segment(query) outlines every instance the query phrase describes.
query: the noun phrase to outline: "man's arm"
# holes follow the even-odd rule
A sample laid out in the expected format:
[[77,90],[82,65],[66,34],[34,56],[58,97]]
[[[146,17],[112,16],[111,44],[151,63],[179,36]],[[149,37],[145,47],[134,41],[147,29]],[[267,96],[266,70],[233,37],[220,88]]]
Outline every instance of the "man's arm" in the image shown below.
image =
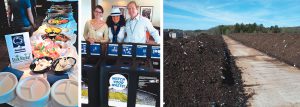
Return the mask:
[[151,20],[144,20],[146,21],[146,25],[147,29],[150,34],[154,39],[157,44],[161,43],[160,42],[160,37],[158,31],[155,29],[150,21]]
[[35,21],[34,23],[34,19],[31,8],[31,4],[30,0],[26,0],[25,2],[25,6],[27,13],[27,15],[31,25],[34,27],[32,28],[36,28]]
[[34,29],[35,27],[36,29],[36,26],[34,22],[34,18],[32,12],[31,7],[29,8],[27,8],[27,12],[28,16],[30,22]]
[[8,13],[8,26],[9,26],[12,24],[10,23],[11,21],[12,12],[10,6],[8,4],[8,11],[7,9]]

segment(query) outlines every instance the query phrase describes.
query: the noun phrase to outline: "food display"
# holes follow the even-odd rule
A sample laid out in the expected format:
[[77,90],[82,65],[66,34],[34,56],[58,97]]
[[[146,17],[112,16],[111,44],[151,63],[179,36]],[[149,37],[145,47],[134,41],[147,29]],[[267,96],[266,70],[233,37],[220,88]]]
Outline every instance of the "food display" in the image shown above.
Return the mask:
[[52,63],[52,67],[54,70],[55,74],[63,74],[67,72],[73,68],[73,67],[76,63],[76,59],[72,57],[62,57],[64,58],[60,58],[54,61],[53,65]]
[[71,68],[76,62],[77,61],[73,58],[69,58],[66,57],[62,58],[57,60],[59,60],[58,63],[55,68],[55,71],[64,71]]
[[[12,38],[12,45],[16,48],[15,53],[26,51],[26,54],[22,54],[15,56],[17,60],[13,60],[23,63],[24,61],[24,67],[17,69],[9,69],[5,72],[16,72],[17,77],[21,79],[20,80],[15,89],[16,90],[10,91],[14,94],[14,99],[11,96],[7,97],[12,93],[4,94],[7,96],[2,96],[4,100],[0,100],[0,104],[7,103],[8,105],[15,106],[37,107],[42,106],[56,107],[63,106],[78,106],[77,98],[77,94],[72,96],[68,95],[74,93],[77,89],[78,72],[78,68],[76,64],[76,57],[78,57],[77,49],[78,49],[75,43],[77,38],[77,23],[74,19],[71,5],[62,6],[58,5],[50,9],[48,9],[47,14],[42,23],[38,26],[36,30],[29,35],[30,38],[21,38],[22,41],[19,40],[17,41]],[[50,96],[50,91],[51,87],[50,84],[54,85],[53,84],[62,79],[67,79],[67,82],[61,82],[57,87],[53,87],[54,91],[55,96]],[[6,87],[2,88],[0,82],[0,95],[2,90],[4,93],[6,89],[11,88],[10,85],[4,84]],[[24,58],[30,60],[28,65],[25,65]],[[19,34],[14,37],[26,37],[28,36]],[[69,90],[61,89],[65,86],[70,86]],[[67,97],[61,95],[61,91],[65,91]],[[10,80],[10,76],[6,76],[6,80],[14,82]],[[32,46],[30,47],[23,47],[26,46]],[[11,64],[7,67],[10,68]],[[70,79],[73,82],[69,82]],[[63,73],[62,75],[59,73]]]
[[[64,34],[62,34],[62,30],[61,28],[53,27],[47,27],[45,30],[45,32],[46,34],[41,35],[42,39],[44,40],[49,38],[53,40],[54,41],[59,41],[66,42],[70,40],[70,37],[69,37]],[[66,29],[65,31],[67,31]]]
[[40,59],[36,61],[35,60],[36,68],[35,66],[34,71],[40,71],[45,69],[50,66],[51,66],[52,60],[49,61],[45,59]]
[[39,57],[41,58],[37,58],[33,60],[30,66],[31,71],[33,71],[35,73],[44,73],[50,70],[50,68],[52,64],[53,59],[49,57]]
[[52,39],[56,41],[59,41],[66,42],[70,40],[70,38],[63,34],[44,34],[43,36],[42,34],[42,39],[49,39],[47,38]]
[[56,36],[55,39],[56,41],[60,41],[67,42],[69,40],[70,40],[67,36],[63,34],[60,34]]
[[60,45],[57,43],[56,43],[50,39],[46,39],[43,41],[38,41],[32,44],[33,50],[33,52],[34,58],[38,58],[46,56],[48,56],[54,59],[58,59],[56,58],[60,57],[60,52],[62,51],[61,49],[61,45]]
[[58,17],[48,19],[47,23],[53,25],[59,25],[68,23],[70,21],[66,18],[62,17],[58,16]]
[[49,8],[55,10],[60,10],[71,9],[73,8],[69,5],[53,5]]
[[[49,27],[45,29],[45,32],[48,34],[58,34],[62,32],[62,29],[55,27]],[[48,35],[51,36],[53,35]]]

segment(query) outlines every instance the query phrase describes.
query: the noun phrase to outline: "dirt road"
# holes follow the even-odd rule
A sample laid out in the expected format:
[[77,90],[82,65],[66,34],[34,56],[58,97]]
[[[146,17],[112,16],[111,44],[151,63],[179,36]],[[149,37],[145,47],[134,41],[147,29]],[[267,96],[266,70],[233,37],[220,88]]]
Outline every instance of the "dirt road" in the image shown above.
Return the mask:
[[239,43],[239,42],[233,40],[227,36],[222,36],[227,44],[231,54],[235,57],[236,65],[241,69],[242,73],[242,78],[244,82],[246,93],[254,93],[253,97],[248,100],[249,105],[256,107],[296,107],[300,106],[300,70],[292,66],[286,64],[274,58],[270,57],[263,53]]

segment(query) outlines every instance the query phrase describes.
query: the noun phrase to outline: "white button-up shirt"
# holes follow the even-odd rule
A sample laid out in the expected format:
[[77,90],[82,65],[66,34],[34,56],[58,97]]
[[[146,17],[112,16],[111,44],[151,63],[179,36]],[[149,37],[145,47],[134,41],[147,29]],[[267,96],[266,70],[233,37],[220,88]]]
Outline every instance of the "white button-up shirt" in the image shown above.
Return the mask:
[[146,43],[147,38],[146,37],[146,32],[147,30],[154,39],[156,43],[159,43],[160,37],[158,32],[153,26],[149,19],[145,18],[146,17],[140,16],[139,14],[133,19],[128,19],[126,22],[126,30],[127,36],[124,41],[124,42],[139,43]]

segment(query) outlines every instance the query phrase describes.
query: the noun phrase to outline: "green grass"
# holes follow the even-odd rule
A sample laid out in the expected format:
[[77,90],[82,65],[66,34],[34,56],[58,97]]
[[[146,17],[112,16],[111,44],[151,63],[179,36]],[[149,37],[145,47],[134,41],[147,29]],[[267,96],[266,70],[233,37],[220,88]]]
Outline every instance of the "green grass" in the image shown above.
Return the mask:
[[113,99],[120,100],[122,102],[127,102],[128,98],[127,100],[127,95],[125,93],[117,92],[109,92],[109,99]]

